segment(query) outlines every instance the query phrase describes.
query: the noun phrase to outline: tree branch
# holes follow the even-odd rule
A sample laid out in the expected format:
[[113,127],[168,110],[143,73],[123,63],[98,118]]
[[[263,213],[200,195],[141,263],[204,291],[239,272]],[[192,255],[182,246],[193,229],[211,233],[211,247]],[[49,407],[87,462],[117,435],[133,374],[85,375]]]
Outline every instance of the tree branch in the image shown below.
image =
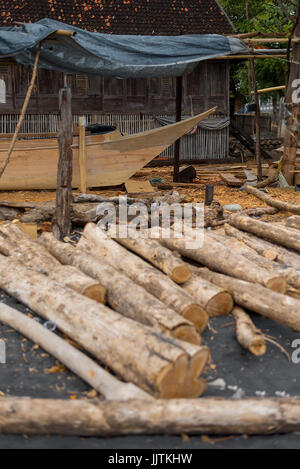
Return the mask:
[[290,14],[289,10],[288,9],[281,0],[274,0],[281,9],[285,15],[289,20],[295,24],[296,24],[296,18]]

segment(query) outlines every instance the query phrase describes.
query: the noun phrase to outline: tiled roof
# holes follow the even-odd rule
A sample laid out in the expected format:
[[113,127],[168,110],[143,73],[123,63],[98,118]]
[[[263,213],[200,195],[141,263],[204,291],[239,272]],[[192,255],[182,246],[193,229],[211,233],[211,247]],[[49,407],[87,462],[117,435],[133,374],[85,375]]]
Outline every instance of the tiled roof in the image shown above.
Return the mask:
[[0,0],[0,27],[15,22],[35,22],[43,18],[49,18],[61,21],[88,30],[115,34],[160,35],[203,34],[215,33],[220,34],[230,34],[233,30],[232,25],[216,0]]

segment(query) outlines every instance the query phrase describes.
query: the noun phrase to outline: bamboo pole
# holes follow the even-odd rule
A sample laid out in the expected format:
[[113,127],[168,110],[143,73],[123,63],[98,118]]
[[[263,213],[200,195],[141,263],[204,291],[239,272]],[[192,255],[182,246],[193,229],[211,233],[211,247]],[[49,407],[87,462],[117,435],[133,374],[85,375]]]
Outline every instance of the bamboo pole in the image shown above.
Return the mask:
[[30,99],[37,75],[39,58],[40,57],[41,45],[39,45],[35,58],[34,64],[33,71],[30,84],[28,88],[27,92],[18,122],[12,139],[10,143],[6,157],[0,169],[0,178],[1,178],[6,168],[9,163],[19,132],[23,122],[24,118]]

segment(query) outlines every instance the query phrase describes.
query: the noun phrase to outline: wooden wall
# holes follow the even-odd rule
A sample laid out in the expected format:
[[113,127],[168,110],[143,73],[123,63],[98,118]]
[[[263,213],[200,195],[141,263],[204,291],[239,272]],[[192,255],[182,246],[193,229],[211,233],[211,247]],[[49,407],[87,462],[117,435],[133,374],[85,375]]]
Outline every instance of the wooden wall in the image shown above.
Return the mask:
[[[98,77],[89,77],[78,75],[69,75],[68,80],[72,90],[73,113],[112,113],[129,114],[138,113],[155,115],[156,114],[175,114],[175,79],[170,78],[134,79],[121,80]],[[218,106],[218,113],[229,115],[229,61],[212,61],[202,62],[193,73],[184,78],[183,111],[187,115],[199,113],[213,106]],[[58,91],[63,85],[63,74],[40,69],[37,81],[29,106],[28,113],[40,114],[57,113],[58,109]],[[31,69],[16,64],[4,66],[0,65],[0,78],[4,78],[7,88],[7,99],[5,104],[0,104],[0,114],[18,113],[22,105],[31,75]]]

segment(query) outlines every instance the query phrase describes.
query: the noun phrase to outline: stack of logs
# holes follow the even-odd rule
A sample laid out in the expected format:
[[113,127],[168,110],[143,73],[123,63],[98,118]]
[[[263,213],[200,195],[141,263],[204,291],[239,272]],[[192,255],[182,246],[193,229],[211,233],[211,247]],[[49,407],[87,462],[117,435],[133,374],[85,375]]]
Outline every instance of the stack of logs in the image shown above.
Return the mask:
[[[266,338],[250,319],[252,311],[300,332],[300,251],[299,220],[296,216],[285,226],[261,222],[243,213],[232,215],[221,231],[206,231],[203,246],[189,247],[194,232],[187,230],[184,238],[169,236],[160,228],[160,238],[148,237],[128,238],[110,237],[94,223],[87,223],[77,245],[59,241],[50,233],[44,233],[34,242],[14,223],[0,224],[0,288],[46,319],[55,322],[59,330],[82,347],[80,351],[30,318],[3,304],[0,308],[0,321],[6,323],[43,347],[108,399],[105,404],[95,403],[91,412],[90,403],[67,403],[38,400],[34,402],[10,399],[0,401],[0,431],[35,433],[40,432],[90,435],[100,434],[168,432],[173,433],[190,432],[223,433],[266,433],[280,425],[281,431],[300,431],[300,406],[298,400],[260,400],[260,415],[257,414],[256,400],[234,402],[210,399],[189,400],[203,395],[207,386],[201,375],[210,358],[209,348],[202,345],[201,335],[208,325],[210,317],[232,314],[236,323],[236,334],[240,345],[258,357],[266,353]],[[283,207],[281,202],[269,198],[267,202],[276,210],[287,209],[300,215],[300,207],[289,204]],[[114,372],[115,376],[108,373],[95,361],[85,355],[84,351]],[[261,198],[267,196],[250,186],[247,190]],[[109,400],[134,400],[123,405],[119,402],[109,404]],[[34,417],[27,420],[29,410],[35,412]],[[176,398],[180,401],[159,401]]]

